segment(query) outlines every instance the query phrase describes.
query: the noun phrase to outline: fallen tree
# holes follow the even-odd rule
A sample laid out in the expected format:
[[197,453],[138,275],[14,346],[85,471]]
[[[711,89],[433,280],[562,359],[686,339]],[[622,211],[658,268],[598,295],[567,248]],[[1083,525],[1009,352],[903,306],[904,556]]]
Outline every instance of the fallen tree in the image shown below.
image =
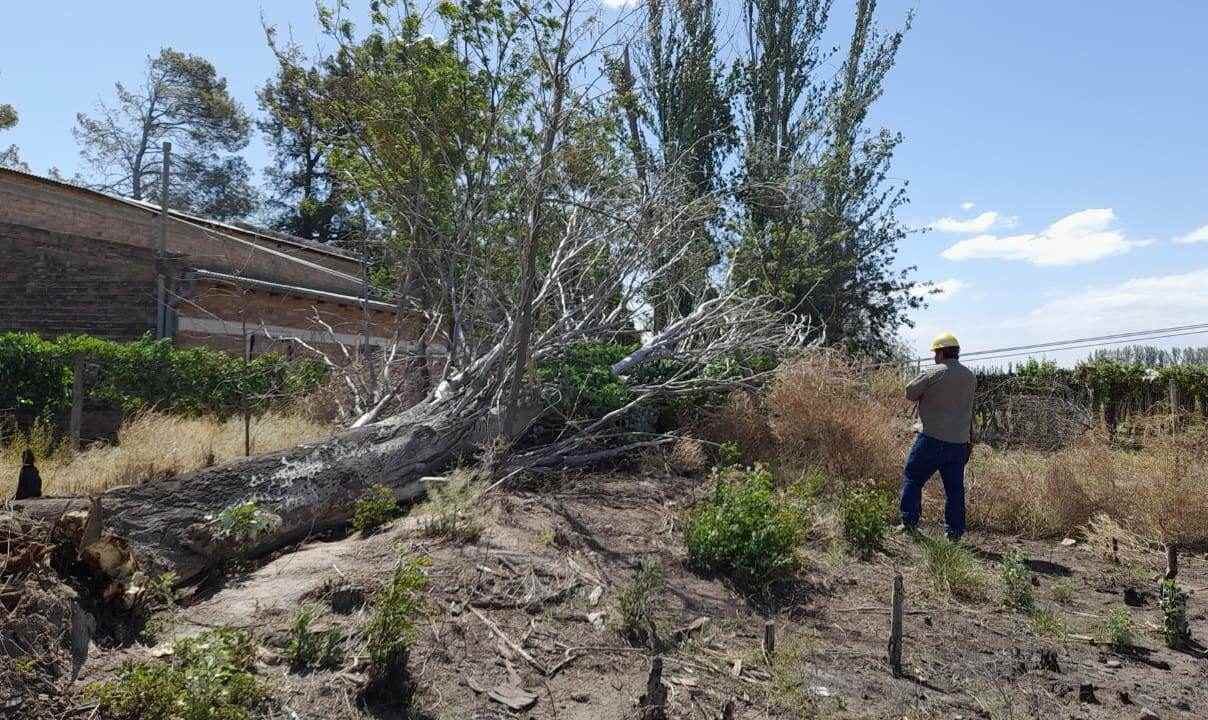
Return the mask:
[[[608,100],[582,91],[598,51],[598,25],[578,23],[576,0],[567,0],[552,18],[537,17],[523,4],[500,27],[525,29],[525,42],[496,44],[495,35],[462,28],[465,56],[448,56],[450,46],[416,36],[415,24],[378,28],[376,40],[359,46],[340,30],[341,60],[349,68],[331,97],[314,101],[340,129],[349,176],[375,214],[397,223],[404,245],[399,314],[427,318],[422,337],[438,340],[444,352],[442,373],[424,400],[400,412],[389,410],[404,378],[395,363],[429,362],[400,340],[376,362],[362,362],[355,351],[326,359],[333,372],[375,372],[349,382],[348,430],[327,440],[206,469],[177,478],[110,490],[82,526],[103,527],[101,535],[85,539],[100,566],[114,566],[130,584],[128,557],[148,576],[172,571],[182,583],[234,556],[256,556],[348,521],[358,498],[373,485],[386,486],[402,501],[423,495],[423,481],[489,442],[494,450],[486,471],[496,482],[535,469],[595,463],[673,438],[648,431],[627,429],[622,421],[640,408],[677,396],[724,391],[761,382],[764,359],[800,347],[812,337],[809,327],[774,301],[724,279],[689,285],[686,265],[694,261],[684,234],[706,225],[716,209],[715,198],[684,199],[685,178],[673,168],[641,181],[614,170],[620,163],[582,163],[575,134],[604,116]],[[625,386],[625,400],[597,417],[578,419],[535,439],[529,426],[554,403],[534,370],[580,344],[629,340],[651,325],[654,308],[686,308],[661,319],[635,350],[603,370]],[[432,135],[443,126],[416,112],[415,99],[395,94],[401,78],[413,83],[416,62],[436,63],[478,97],[488,118],[475,117],[459,138]],[[46,500],[21,505],[27,512],[49,516],[65,508]],[[433,179],[429,186],[399,181],[414,176],[416,156]],[[419,108],[437,114],[463,107],[461,98],[447,108]],[[390,150],[410,140],[416,150],[399,155]],[[525,97],[525,108],[493,99]],[[476,55],[479,63],[472,73],[458,74]],[[319,344],[293,339],[322,356]],[[512,130],[531,125],[534,131],[517,136]]]

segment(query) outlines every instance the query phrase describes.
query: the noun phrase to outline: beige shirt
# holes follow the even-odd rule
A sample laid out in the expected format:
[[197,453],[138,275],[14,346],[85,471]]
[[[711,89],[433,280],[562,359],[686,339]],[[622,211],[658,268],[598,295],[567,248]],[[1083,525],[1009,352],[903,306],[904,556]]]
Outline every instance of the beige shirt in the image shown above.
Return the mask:
[[906,388],[906,397],[918,403],[918,421],[915,425],[915,430],[933,438],[946,442],[963,444],[971,442],[971,430],[974,399],[977,381],[973,372],[956,360],[947,360],[925,369]]

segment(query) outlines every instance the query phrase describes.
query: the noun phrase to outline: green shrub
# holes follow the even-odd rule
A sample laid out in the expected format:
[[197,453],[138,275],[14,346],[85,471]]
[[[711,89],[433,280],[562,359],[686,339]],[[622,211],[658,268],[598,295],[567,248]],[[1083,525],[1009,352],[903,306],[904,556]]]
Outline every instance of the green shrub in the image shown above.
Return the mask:
[[456,470],[443,482],[434,483],[428,487],[428,499],[423,510],[431,515],[423,527],[424,534],[433,537],[442,537],[458,542],[475,542],[483,530],[478,504],[485,490],[483,483],[470,473]]
[[983,596],[985,577],[973,554],[966,548],[945,538],[924,538],[922,545],[924,568],[933,586],[937,590],[954,598],[964,600],[978,600]]
[[19,410],[46,419],[60,418],[70,409],[74,356],[82,355],[97,368],[95,380],[89,384],[90,400],[132,412],[153,408],[169,413],[192,415],[210,414],[226,417],[246,408],[256,413],[285,402],[319,386],[328,374],[322,363],[311,359],[288,361],[277,353],[268,353],[249,360],[205,347],[178,348],[169,340],[153,340],[148,336],[133,342],[115,342],[89,336],[64,336],[49,341],[31,333],[4,333],[0,335],[0,392],[0,408]]
[[315,669],[332,669],[339,666],[343,655],[343,634],[337,626],[316,632],[312,627],[320,612],[317,606],[308,604],[299,608],[291,625],[284,656],[296,670]]
[[844,541],[861,555],[866,557],[882,547],[888,528],[886,517],[889,500],[885,494],[872,489],[856,489],[848,492],[840,502],[839,511]]
[[628,355],[635,347],[618,343],[586,342],[569,345],[558,357],[538,365],[537,374],[541,381],[550,389],[555,401],[555,412],[565,419],[597,418],[625,406],[633,397],[627,385],[611,371],[611,366]]
[[739,443],[732,441],[721,443],[717,448],[717,466],[723,469],[735,466],[741,465],[743,461],[743,453]]
[[784,496],[774,490],[771,474],[762,467],[746,471],[730,470],[717,477],[713,494],[690,512],[686,522],[685,537],[690,562],[698,568],[726,574],[743,585],[761,585],[792,572],[796,567],[796,549],[806,530],[805,516],[794,503],[786,502]]
[[369,617],[364,628],[365,649],[371,664],[371,672],[383,679],[392,673],[404,673],[407,653],[417,618],[423,607],[423,592],[427,586],[425,570],[428,562],[423,558],[399,559],[389,583],[374,596]]
[[256,500],[252,499],[244,502],[231,505],[210,519],[214,539],[227,542],[253,542],[277,526],[281,519],[274,514],[259,508]]
[[217,629],[175,642],[172,662],[154,661],[123,664],[114,680],[88,686],[86,692],[98,705],[103,717],[113,720],[250,720],[266,709],[270,690],[254,674],[256,645],[247,632],[228,629]]
[[390,521],[399,515],[398,502],[392,490],[386,486],[378,484],[368,489],[355,503],[352,524],[353,529],[358,532],[369,533]]
[[1022,612],[1031,613],[1035,605],[1032,587],[1032,574],[1024,556],[1019,550],[1013,550],[1002,560],[1001,579],[1003,602],[1008,607]]
[[1184,647],[1191,641],[1191,636],[1187,613],[1188,594],[1178,586],[1174,580],[1166,579],[1159,586],[1159,601],[1163,616],[1162,634],[1166,644],[1171,648],[1179,648]]
[[619,634],[633,644],[639,646],[648,646],[656,650],[658,641],[655,616],[660,604],[660,593],[665,589],[665,578],[662,566],[656,561],[647,559],[642,561],[633,579],[618,593],[615,623]]
[[1134,644],[1135,626],[1129,612],[1126,608],[1117,608],[1108,616],[1099,629],[1101,639],[1115,650],[1119,651],[1126,650]]
[[1063,619],[1051,611],[1044,609],[1036,609],[1030,616],[1033,629],[1037,635],[1058,640],[1064,640],[1068,634],[1067,628]]
[[1074,587],[1072,582],[1068,580],[1059,580],[1053,584],[1051,592],[1053,600],[1062,604],[1068,604],[1073,600],[1074,594]]

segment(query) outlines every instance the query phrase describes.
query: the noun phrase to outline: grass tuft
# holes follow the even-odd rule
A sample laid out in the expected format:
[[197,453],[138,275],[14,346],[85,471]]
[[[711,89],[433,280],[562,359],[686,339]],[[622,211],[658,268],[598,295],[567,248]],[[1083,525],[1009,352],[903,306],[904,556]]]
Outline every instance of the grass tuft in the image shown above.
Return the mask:
[[924,568],[933,587],[937,591],[959,600],[972,601],[983,599],[986,582],[984,573],[971,551],[959,543],[955,543],[945,538],[935,538],[925,537],[922,541]]
[[392,490],[384,485],[378,484],[368,489],[355,503],[352,522],[352,526],[355,531],[367,534],[384,525],[399,515],[398,502]]
[[656,614],[661,605],[660,596],[665,587],[665,577],[663,569],[656,560],[644,559],[641,563],[633,578],[618,594],[615,618],[616,631],[633,645],[658,650],[659,639],[656,622]]

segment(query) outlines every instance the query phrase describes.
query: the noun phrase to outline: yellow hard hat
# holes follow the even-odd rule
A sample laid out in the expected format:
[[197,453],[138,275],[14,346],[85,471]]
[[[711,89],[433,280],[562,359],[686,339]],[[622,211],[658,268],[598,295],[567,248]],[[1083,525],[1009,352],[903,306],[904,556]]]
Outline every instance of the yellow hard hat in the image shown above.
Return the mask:
[[952,333],[946,332],[935,337],[931,344],[932,351],[948,348],[959,348],[960,344],[956,337]]

